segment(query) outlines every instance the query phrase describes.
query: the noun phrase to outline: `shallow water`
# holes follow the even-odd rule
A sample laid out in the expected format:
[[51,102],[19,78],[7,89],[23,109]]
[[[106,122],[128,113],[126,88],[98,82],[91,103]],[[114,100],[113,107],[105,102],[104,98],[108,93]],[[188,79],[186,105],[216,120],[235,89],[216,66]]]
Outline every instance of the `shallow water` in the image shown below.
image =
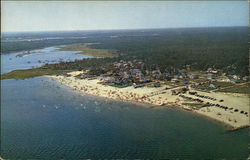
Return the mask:
[[25,159],[29,158],[34,159],[54,159],[63,158],[68,159],[91,158],[160,158],[199,159],[203,158],[212,159],[218,158],[235,159],[246,158],[248,154],[248,130],[245,129],[234,132],[226,132],[226,128],[220,124],[189,112],[173,108],[162,108],[156,109],[139,105],[114,101],[80,94],[75,92],[67,87],[63,86],[52,80],[41,77],[23,80],[2,80],[1,97],[1,154],[3,158],[18,159],[16,158]]
[[23,53],[24,52],[19,52],[6,54],[2,54],[1,57],[1,74],[9,72],[13,70],[22,69],[27,69],[36,68],[41,66],[47,63],[50,64],[58,63],[60,62],[73,61],[77,59],[90,58],[93,56],[81,55],[83,54],[75,54],[79,52],[80,51],[62,51],[56,50],[59,48],[53,47],[48,47],[48,48],[33,50],[29,52],[34,53],[34,54],[27,55],[20,57],[16,56],[18,55]]

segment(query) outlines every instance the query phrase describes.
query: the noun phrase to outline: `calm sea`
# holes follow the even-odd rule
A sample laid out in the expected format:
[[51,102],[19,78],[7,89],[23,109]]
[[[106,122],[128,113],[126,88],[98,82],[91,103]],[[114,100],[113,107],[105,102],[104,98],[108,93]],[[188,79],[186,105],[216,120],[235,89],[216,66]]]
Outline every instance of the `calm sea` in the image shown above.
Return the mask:
[[158,158],[189,159],[246,159],[248,155],[248,130],[244,129],[234,132],[226,132],[226,127],[218,123],[196,115],[189,112],[170,107],[160,108],[151,108],[147,106],[136,104],[124,103],[80,94],[49,79],[42,77],[23,80],[1,80],[1,157],[8,159],[58,159],[62,158],[67,159],[94,158]]

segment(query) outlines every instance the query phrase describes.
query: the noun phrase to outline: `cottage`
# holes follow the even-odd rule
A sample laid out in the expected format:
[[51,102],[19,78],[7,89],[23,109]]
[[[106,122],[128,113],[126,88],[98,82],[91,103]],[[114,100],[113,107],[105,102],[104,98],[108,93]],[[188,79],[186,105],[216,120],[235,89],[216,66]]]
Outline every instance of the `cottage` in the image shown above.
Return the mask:
[[120,68],[122,64],[123,63],[119,63],[115,62],[114,65],[115,68]]
[[216,70],[211,69],[213,68],[208,68],[206,72],[208,73],[217,74],[219,72]]
[[131,74],[136,75],[137,74],[141,74],[141,73],[140,69],[131,69]]
[[238,79],[230,79],[231,83],[240,83],[240,80]]
[[153,74],[162,74],[160,70],[158,68],[157,70],[153,70],[152,73]]
[[163,74],[167,77],[171,77],[171,74],[168,72],[166,72]]
[[180,78],[188,78],[188,74],[185,72],[181,72]]
[[242,80],[247,81],[249,80],[249,76],[244,76],[242,79]]
[[223,82],[230,82],[232,81],[228,78],[220,78],[222,79],[218,79],[218,81]]
[[174,75],[174,79],[179,79],[179,75]]
[[161,86],[160,82],[156,82],[155,84],[154,82],[154,87],[160,87]]
[[217,74],[219,72],[217,70],[213,70],[209,73]]
[[172,79],[171,80],[172,83],[176,83],[180,81],[179,80],[174,78]]
[[209,87],[210,88],[215,88],[213,89],[217,88],[214,84],[210,84]]
[[114,83],[115,82],[115,78],[111,77],[102,77],[101,80],[106,83]]
[[190,74],[189,77],[191,79],[196,79],[200,77],[196,74]]
[[189,84],[189,81],[185,80],[181,82],[183,83],[182,84],[186,85]]
[[189,70],[190,70],[191,66],[190,65],[186,65],[186,69]]
[[122,75],[123,78],[126,79],[130,78],[130,76],[127,72],[123,72]]
[[233,77],[233,79],[239,80],[240,78],[240,76],[236,75],[231,76]]
[[215,75],[210,73],[207,74],[207,79],[211,80],[214,79],[215,79]]

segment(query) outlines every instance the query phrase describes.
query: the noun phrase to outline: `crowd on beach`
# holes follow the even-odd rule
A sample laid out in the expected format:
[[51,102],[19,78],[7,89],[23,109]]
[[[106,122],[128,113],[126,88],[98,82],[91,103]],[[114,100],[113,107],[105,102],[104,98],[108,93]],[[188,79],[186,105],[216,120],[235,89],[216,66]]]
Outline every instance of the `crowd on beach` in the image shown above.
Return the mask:
[[[78,78],[79,73],[83,74],[80,70],[71,74],[54,76],[53,77],[63,84],[71,87],[75,90],[88,94],[93,95],[109,98],[117,100],[135,102],[145,103],[158,106],[177,106],[191,111],[194,109],[195,112],[201,113],[218,120],[221,120],[222,117],[228,117],[226,111],[230,111],[230,115],[228,119],[234,119],[238,124],[230,124],[230,125],[239,127],[245,124],[245,120],[242,121],[238,114],[244,115],[248,118],[248,111],[240,110],[238,107],[234,108],[234,106],[229,107],[224,104],[224,100],[220,98],[206,95],[207,93],[203,95],[202,92],[193,90],[187,86],[180,86],[169,88],[165,85],[158,87],[148,87],[146,86],[138,88],[131,86],[123,88],[120,88],[102,84],[102,80],[95,78],[90,79],[88,78]],[[186,100],[192,101],[200,105],[191,106],[184,104]],[[217,112],[212,115],[208,112],[200,112],[202,108],[209,108],[212,107],[210,113]],[[224,110],[225,111],[214,111],[213,107]],[[232,111],[234,113],[239,112],[235,115],[232,115]],[[221,112],[220,116],[215,114]]]
[[[117,89],[117,88],[96,83],[91,83],[83,85],[79,83],[75,83],[73,79],[69,77],[67,78],[69,79],[60,78],[59,80],[63,83],[67,85],[72,86],[74,90],[82,91],[85,93],[94,95],[99,96],[105,97],[117,100],[128,101],[142,102],[157,105],[162,105],[166,104],[164,99],[161,97],[153,97],[152,95],[148,94],[147,94],[132,92],[128,90]],[[89,80],[81,80],[86,82]]]

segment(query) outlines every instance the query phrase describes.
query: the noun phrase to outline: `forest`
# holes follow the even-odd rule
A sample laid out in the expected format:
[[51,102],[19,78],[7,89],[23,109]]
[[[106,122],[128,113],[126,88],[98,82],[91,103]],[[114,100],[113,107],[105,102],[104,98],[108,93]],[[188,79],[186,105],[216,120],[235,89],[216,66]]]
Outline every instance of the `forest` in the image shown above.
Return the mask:
[[169,67],[182,67],[185,65],[191,65],[191,68],[195,70],[205,70],[208,68],[220,69],[229,74],[248,75],[248,64],[249,60],[248,51],[248,27],[236,27],[234,28],[204,28],[182,29],[157,30],[150,36],[124,36],[111,39],[100,44],[96,48],[108,49],[112,48],[118,50],[124,54],[124,59],[139,59],[144,61],[148,64],[157,64],[162,71]]
[[[248,51],[248,27],[220,27],[216,28],[193,28],[171,29],[130,30],[126,30],[87,32],[80,32],[54,33],[54,35],[51,33],[47,36],[58,36],[65,38],[58,40],[49,40],[26,42],[1,42],[2,48],[2,53],[39,48],[58,45],[81,43],[98,43],[100,44],[91,46],[92,48],[99,49],[114,49],[118,51],[120,56],[116,58],[110,58],[85,60],[56,65],[48,65],[45,67],[57,68],[64,67],[73,69],[74,68],[82,69],[83,68],[100,64],[105,65],[105,64],[120,60],[132,60],[137,59],[145,62],[149,66],[155,64],[163,71],[171,67],[180,68],[186,65],[190,65],[192,70],[205,70],[209,68],[219,69],[228,74],[235,74],[243,76],[248,75],[248,64],[249,60]],[[77,38],[73,39],[68,37],[80,37],[84,36],[87,38],[81,39]],[[5,36],[5,39],[19,37],[16,35],[12,37]],[[43,33],[37,35],[33,35],[33,37],[42,37]]]

